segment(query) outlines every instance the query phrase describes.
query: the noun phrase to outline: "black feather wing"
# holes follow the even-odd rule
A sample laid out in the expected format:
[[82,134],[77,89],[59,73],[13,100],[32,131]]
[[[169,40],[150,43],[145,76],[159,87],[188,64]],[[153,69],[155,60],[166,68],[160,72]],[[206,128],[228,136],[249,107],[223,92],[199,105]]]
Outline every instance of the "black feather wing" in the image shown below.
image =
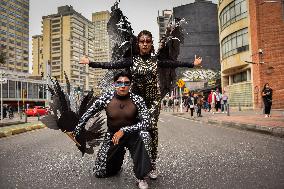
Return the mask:
[[[107,29],[110,40],[110,48],[112,49],[111,62],[115,62],[123,58],[128,58],[133,56],[131,55],[137,54],[136,43],[137,45],[137,38],[134,36],[132,27],[126,16],[123,13],[119,7],[118,9],[118,3],[114,3],[116,4],[112,7],[112,11],[110,15],[110,18],[107,25]],[[102,80],[99,83],[99,87],[103,89],[104,92],[109,91],[113,89],[112,82],[113,84],[113,77],[116,73],[120,71],[122,69],[109,69],[106,73]]]
[[[157,56],[158,60],[162,63],[167,61],[167,60],[176,61],[180,52],[180,46],[184,41],[184,35],[183,30],[181,26],[181,20],[177,19],[178,21],[167,28],[167,31],[163,39],[161,39],[162,46],[158,51]],[[158,71],[159,75],[159,79],[162,99],[168,92],[169,94],[173,89],[174,88],[176,81],[176,75],[175,68],[165,68],[159,67]]]
[[[78,123],[80,118],[88,109],[93,103],[95,99],[93,95],[93,91],[90,91],[87,95],[82,97],[81,103],[78,112],[72,111],[68,104],[68,100],[65,99],[70,95],[66,94],[71,91],[67,89],[67,93],[65,93],[57,79],[55,80],[51,79],[52,84],[48,88],[52,96],[53,102],[50,103],[54,114],[45,117],[41,120],[48,128],[55,129],[59,129],[63,132],[73,132]],[[105,123],[100,114],[96,114],[90,127],[81,129],[82,131],[76,138],[80,145],[78,148],[83,154],[93,152],[92,148],[96,146],[100,144],[101,140],[104,131],[101,126]],[[67,75],[65,75],[67,83],[69,81]],[[92,147],[87,149],[87,144],[90,142],[89,146]]]

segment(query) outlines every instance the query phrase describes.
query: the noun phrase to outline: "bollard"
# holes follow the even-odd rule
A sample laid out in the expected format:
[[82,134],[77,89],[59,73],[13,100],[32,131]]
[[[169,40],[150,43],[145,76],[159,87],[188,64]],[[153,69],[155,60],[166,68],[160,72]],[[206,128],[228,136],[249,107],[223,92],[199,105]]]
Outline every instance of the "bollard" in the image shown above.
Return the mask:
[[22,111],[19,112],[20,116],[20,119],[22,119]]
[[229,104],[227,104],[227,116],[230,116],[230,113]]
[[239,101],[239,111],[241,111],[241,105]]
[[25,114],[25,123],[27,123],[27,114]]
[[37,113],[38,121],[40,120],[40,116],[39,113]]

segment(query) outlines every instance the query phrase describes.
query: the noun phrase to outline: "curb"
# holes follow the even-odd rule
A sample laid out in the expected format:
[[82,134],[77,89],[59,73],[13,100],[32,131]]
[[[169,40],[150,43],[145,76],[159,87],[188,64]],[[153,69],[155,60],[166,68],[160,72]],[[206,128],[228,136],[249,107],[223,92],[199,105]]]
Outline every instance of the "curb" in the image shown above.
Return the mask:
[[37,123],[27,123],[19,125],[13,126],[2,127],[0,130],[0,138],[7,137],[18,134],[34,130],[39,129],[45,128],[46,127],[43,123],[39,122],[35,122]]
[[171,114],[174,116],[185,118],[185,119],[197,121],[201,123],[205,123],[222,126],[234,128],[238,129],[251,131],[270,135],[279,137],[284,138],[284,127],[277,127],[279,126],[273,127],[269,126],[265,126],[250,124],[242,123],[238,123],[226,121],[218,121],[213,119],[209,119],[205,121],[191,118],[181,116],[184,114],[179,113],[181,114],[175,113],[177,114]]

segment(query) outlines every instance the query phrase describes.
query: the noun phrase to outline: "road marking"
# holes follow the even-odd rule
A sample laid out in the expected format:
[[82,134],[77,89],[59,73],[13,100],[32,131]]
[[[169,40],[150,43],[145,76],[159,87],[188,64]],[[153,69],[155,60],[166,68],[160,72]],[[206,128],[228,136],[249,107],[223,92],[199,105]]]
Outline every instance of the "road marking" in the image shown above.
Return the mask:
[[159,121],[163,123],[166,122],[161,118],[159,118]]

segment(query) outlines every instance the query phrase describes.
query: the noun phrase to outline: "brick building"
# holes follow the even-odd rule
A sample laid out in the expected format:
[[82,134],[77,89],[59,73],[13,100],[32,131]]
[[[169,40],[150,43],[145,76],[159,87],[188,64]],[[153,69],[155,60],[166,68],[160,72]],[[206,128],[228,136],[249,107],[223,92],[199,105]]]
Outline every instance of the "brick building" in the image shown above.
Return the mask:
[[250,0],[249,5],[251,32],[251,40],[252,62],[265,62],[262,64],[253,64],[252,68],[252,74],[254,89],[254,99],[253,103],[255,108],[260,108],[262,104],[262,100],[260,97],[260,93],[265,83],[268,82],[274,91],[273,96],[273,108],[284,108],[284,0],[266,1],[254,0]]
[[269,83],[274,91],[273,98],[273,104],[272,108],[284,108],[284,19],[284,9],[283,0],[274,0],[270,1],[266,0],[220,0],[218,8],[220,39],[221,70],[222,88],[228,92],[231,106],[239,106],[257,109],[263,107],[261,92],[265,83]]

